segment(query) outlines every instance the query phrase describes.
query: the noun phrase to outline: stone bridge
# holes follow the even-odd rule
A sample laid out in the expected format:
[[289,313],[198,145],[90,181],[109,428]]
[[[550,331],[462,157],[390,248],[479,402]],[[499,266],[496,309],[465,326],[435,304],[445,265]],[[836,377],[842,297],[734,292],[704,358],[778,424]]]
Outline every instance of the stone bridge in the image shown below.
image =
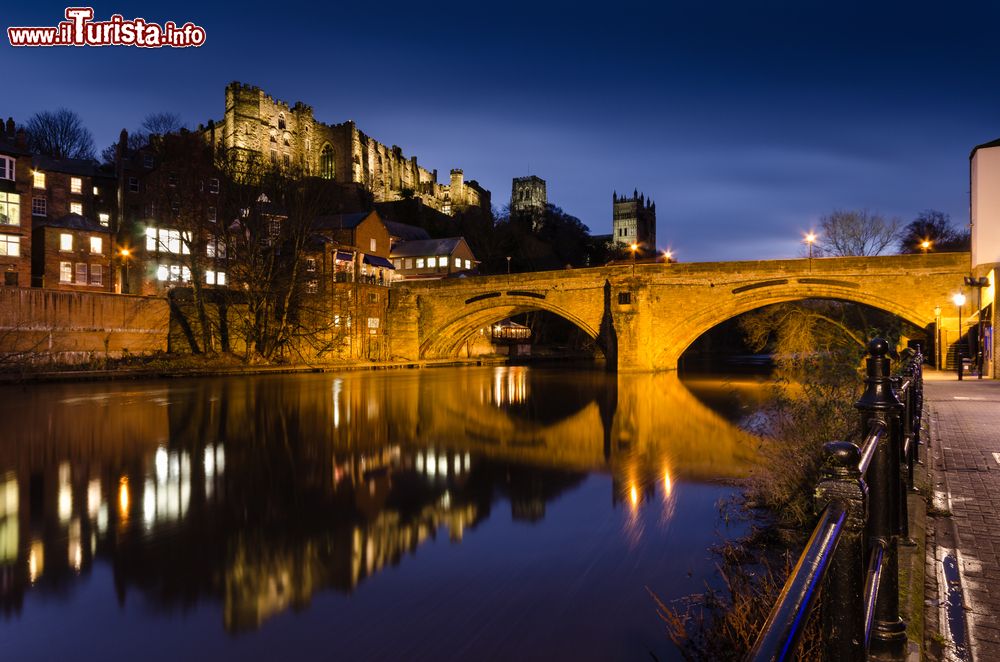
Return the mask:
[[415,360],[457,357],[472,336],[497,321],[528,311],[545,310],[569,320],[595,339],[606,355],[610,369],[631,370],[676,369],[681,354],[704,332],[735,316],[766,305],[810,298],[826,298],[865,304],[891,313],[923,329],[935,324],[935,306],[951,311],[951,296],[960,290],[971,266],[969,253],[937,254],[705,263],[642,264],[401,283],[393,288],[391,308],[393,351],[396,357]]

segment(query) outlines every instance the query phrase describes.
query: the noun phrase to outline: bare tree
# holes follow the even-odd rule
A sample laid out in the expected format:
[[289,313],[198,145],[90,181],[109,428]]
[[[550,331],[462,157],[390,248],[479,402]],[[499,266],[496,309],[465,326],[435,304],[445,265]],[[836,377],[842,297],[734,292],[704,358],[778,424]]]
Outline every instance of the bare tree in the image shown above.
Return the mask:
[[820,219],[819,247],[826,255],[841,256],[869,256],[880,255],[896,243],[898,230],[901,224],[898,218],[887,218],[879,213],[866,210],[836,210]]
[[[178,133],[185,127],[179,115],[168,111],[151,113],[146,116],[138,129],[129,133],[127,149],[132,152],[146,146],[153,135],[163,136],[174,133]],[[101,153],[101,160],[106,163],[113,163],[116,157],[117,141],[104,148]]]
[[93,159],[95,155],[94,141],[91,132],[84,125],[81,119],[75,112],[65,108],[54,111],[44,111],[37,113],[30,118],[26,125],[29,147],[34,152],[57,158],[70,158]]
[[[968,230],[962,231],[954,226],[948,214],[934,210],[924,210],[914,220],[901,229],[900,241],[900,253],[938,252],[958,252],[970,250],[971,240]],[[926,248],[923,242],[927,242]]]

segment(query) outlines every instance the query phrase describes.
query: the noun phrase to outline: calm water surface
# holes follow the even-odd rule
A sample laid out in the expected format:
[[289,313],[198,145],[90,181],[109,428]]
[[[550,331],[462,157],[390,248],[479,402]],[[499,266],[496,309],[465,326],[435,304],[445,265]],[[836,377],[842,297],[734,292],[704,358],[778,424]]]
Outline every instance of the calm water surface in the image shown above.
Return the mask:
[[676,659],[646,587],[667,601],[700,589],[715,576],[710,546],[741,532],[719,520],[717,503],[734,491],[727,481],[745,474],[754,463],[755,440],[733,424],[752,417],[763,388],[714,380],[679,381],[675,374],[611,376],[599,371],[501,367],[166,381],[0,387],[0,657],[18,659],[519,659]]

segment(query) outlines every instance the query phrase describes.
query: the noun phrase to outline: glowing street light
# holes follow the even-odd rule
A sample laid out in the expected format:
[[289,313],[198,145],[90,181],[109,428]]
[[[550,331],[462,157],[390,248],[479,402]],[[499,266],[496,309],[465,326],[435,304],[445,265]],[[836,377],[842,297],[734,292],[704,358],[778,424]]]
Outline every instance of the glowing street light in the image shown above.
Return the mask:
[[810,231],[804,237],[804,241],[808,246],[809,272],[811,273],[813,253],[813,246],[817,238],[817,236],[814,232]]
[[956,346],[957,368],[957,372],[958,380],[963,380],[963,361],[961,340],[962,336],[962,308],[966,301],[965,295],[959,292],[954,295],[952,299],[958,310],[958,341]]
[[632,255],[632,275],[635,276],[636,253],[638,248],[638,243],[632,243],[629,248],[630,248]]
[[669,248],[663,252],[663,254],[666,263],[670,263],[672,259],[672,252]]
[[124,266],[123,293],[129,293],[128,265],[128,261],[131,254],[130,250],[126,247],[122,247],[120,250],[120,254]]
[[920,247],[925,255],[926,255],[932,246],[933,242],[928,239],[923,239],[920,244]]

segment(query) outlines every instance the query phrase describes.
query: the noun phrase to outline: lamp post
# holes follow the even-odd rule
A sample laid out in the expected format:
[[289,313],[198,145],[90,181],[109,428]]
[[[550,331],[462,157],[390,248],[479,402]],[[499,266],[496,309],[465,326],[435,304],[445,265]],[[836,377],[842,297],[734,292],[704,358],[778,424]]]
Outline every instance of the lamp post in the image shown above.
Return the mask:
[[941,369],[941,342],[942,338],[941,329],[941,307],[936,305],[934,309],[935,319],[935,368],[939,370]]
[[924,239],[920,244],[920,248],[926,256],[932,245],[932,242],[928,239]]
[[963,380],[963,368],[962,345],[962,307],[967,299],[963,293],[958,293],[953,296],[953,301],[958,309],[958,341],[956,345],[957,365],[957,372],[958,380]]
[[813,245],[817,239],[817,235],[811,231],[805,235],[804,240],[808,247],[808,253],[809,265],[808,269],[810,273],[812,269]]
[[632,275],[634,278],[635,274],[636,256],[636,252],[638,248],[638,243],[632,243],[629,248],[630,248],[632,256]]
[[671,262],[672,258],[672,251],[668,249],[663,252],[663,255],[665,259],[665,263],[668,264]]
[[506,256],[507,268],[507,275],[509,276],[511,272],[511,264],[512,256]]
[[130,256],[130,251],[127,247],[120,248],[120,255],[122,259],[124,270],[122,293],[130,293],[128,274],[128,260]]

